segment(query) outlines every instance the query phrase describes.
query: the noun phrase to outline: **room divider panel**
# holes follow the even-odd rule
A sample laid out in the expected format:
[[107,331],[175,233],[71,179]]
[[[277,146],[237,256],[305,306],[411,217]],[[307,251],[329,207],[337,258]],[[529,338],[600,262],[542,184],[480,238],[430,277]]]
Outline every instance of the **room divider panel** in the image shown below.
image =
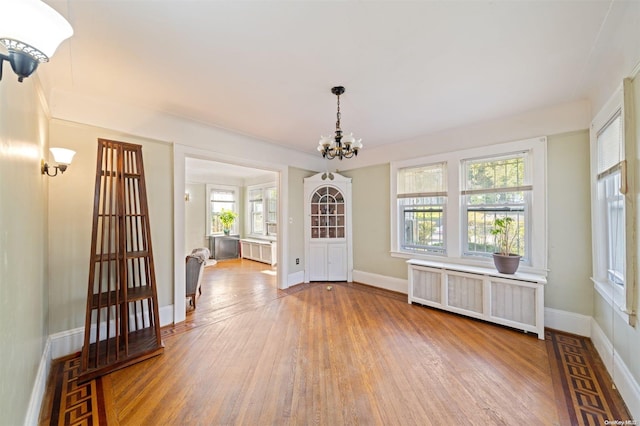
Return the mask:
[[79,379],[82,382],[108,373],[162,353],[163,347],[160,334],[159,315],[144,172],[141,145],[98,139],[98,144],[91,247],[84,338]]

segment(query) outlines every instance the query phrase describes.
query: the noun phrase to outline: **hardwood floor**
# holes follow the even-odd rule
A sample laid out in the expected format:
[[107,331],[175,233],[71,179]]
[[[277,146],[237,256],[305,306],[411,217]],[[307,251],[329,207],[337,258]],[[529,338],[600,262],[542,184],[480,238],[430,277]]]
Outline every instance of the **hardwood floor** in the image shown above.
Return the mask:
[[354,283],[304,283],[283,291],[277,289],[273,267],[248,260],[223,261],[206,269],[202,295],[183,324],[162,328],[165,354],[80,385],[76,381],[79,357],[71,356],[54,363],[40,424],[59,425],[103,424],[114,425],[341,425],[346,424],[381,425],[521,425],[588,425],[631,420],[605,369],[588,339],[546,329],[546,341],[516,331],[440,311],[407,304],[406,296]]
[[[290,293],[278,291],[267,273],[264,278],[251,278],[221,261],[215,268],[207,268],[207,278],[198,307],[188,318],[196,324],[187,332],[178,332],[164,336],[165,351],[163,355],[106,376],[103,385],[108,412],[113,420],[121,425],[146,424],[257,424],[327,425],[350,424],[483,424],[560,424],[545,343],[533,336],[406,303],[406,298],[386,292],[362,290],[358,285],[332,283],[333,290],[326,291],[326,284],[312,284]],[[256,265],[263,270],[271,268],[262,264]]]

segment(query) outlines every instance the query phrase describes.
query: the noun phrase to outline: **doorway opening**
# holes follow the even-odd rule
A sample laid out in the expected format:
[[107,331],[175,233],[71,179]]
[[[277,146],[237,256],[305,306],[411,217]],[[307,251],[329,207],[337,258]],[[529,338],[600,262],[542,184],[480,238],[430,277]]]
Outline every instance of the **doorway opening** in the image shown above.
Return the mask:
[[[178,145],[174,147],[174,289],[173,322],[178,323],[185,321],[188,301],[185,292],[185,258],[194,248],[209,247],[212,241],[222,237],[235,238],[239,253],[229,259],[218,259],[212,254],[211,262],[222,262],[232,259],[258,263],[269,273],[272,282],[275,274],[274,290],[287,288],[287,266],[283,254],[286,250],[287,230],[283,228],[284,218],[287,214],[287,166],[265,165],[255,162],[244,161]],[[248,257],[243,259],[242,246],[247,240],[271,249],[273,260],[268,257],[258,258],[259,262]],[[213,225],[223,208],[237,212],[237,219],[227,236]],[[232,203],[219,203],[225,200],[225,195]],[[210,198],[214,192],[217,198]]]

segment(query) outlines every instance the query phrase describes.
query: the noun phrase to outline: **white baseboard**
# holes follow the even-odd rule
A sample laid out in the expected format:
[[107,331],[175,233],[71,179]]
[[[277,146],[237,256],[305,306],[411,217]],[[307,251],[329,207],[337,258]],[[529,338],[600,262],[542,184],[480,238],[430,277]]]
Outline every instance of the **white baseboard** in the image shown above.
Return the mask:
[[288,287],[299,284],[304,282],[304,271],[298,271],[287,276],[287,285]]
[[[51,359],[56,359],[81,351],[83,345],[84,335],[84,326],[74,329],[50,335],[51,345]],[[160,326],[165,326],[173,323],[173,305],[168,305],[159,308]]]
[[360,283],[401,293],[408,294],[408,280],[402,279],[371,273],[355,270],[353,270],[353,281]]
[[83,345],[84,333],[84,327],[80,327],[78,328],[50,335],[51,343],[51,359],[57,359],[80,351]]
[[591,324],[592,326],[591,339],[598,353],[614,382],[633,419],[640,419],[640,386],[633,376],[628,368],[596,321],[592,320]]
[[51,363],[51,338],[49,337],[46,341],[34,383],[24,423],[24,425],[31,426],[35,426],[39,424],[39,416],[46,389]]
[[159,308],[160,324],[161,327],[174,323],[174,305],[168,305]]
[[544,325],[549,328],[586,337],[591,337],[591,325],[592,317],[576,313],[549,308],[544,308]]

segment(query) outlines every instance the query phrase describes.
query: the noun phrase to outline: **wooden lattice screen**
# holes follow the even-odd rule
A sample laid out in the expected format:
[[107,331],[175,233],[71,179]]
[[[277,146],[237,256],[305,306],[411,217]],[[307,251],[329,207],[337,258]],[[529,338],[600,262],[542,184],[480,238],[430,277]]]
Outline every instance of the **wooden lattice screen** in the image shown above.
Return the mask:
[[84,381],[91,379],[162,353],[163,349],[160,333],[156,286],[141,145],[99,139],[96,172],[92,236],[84,339],[79,380]]

